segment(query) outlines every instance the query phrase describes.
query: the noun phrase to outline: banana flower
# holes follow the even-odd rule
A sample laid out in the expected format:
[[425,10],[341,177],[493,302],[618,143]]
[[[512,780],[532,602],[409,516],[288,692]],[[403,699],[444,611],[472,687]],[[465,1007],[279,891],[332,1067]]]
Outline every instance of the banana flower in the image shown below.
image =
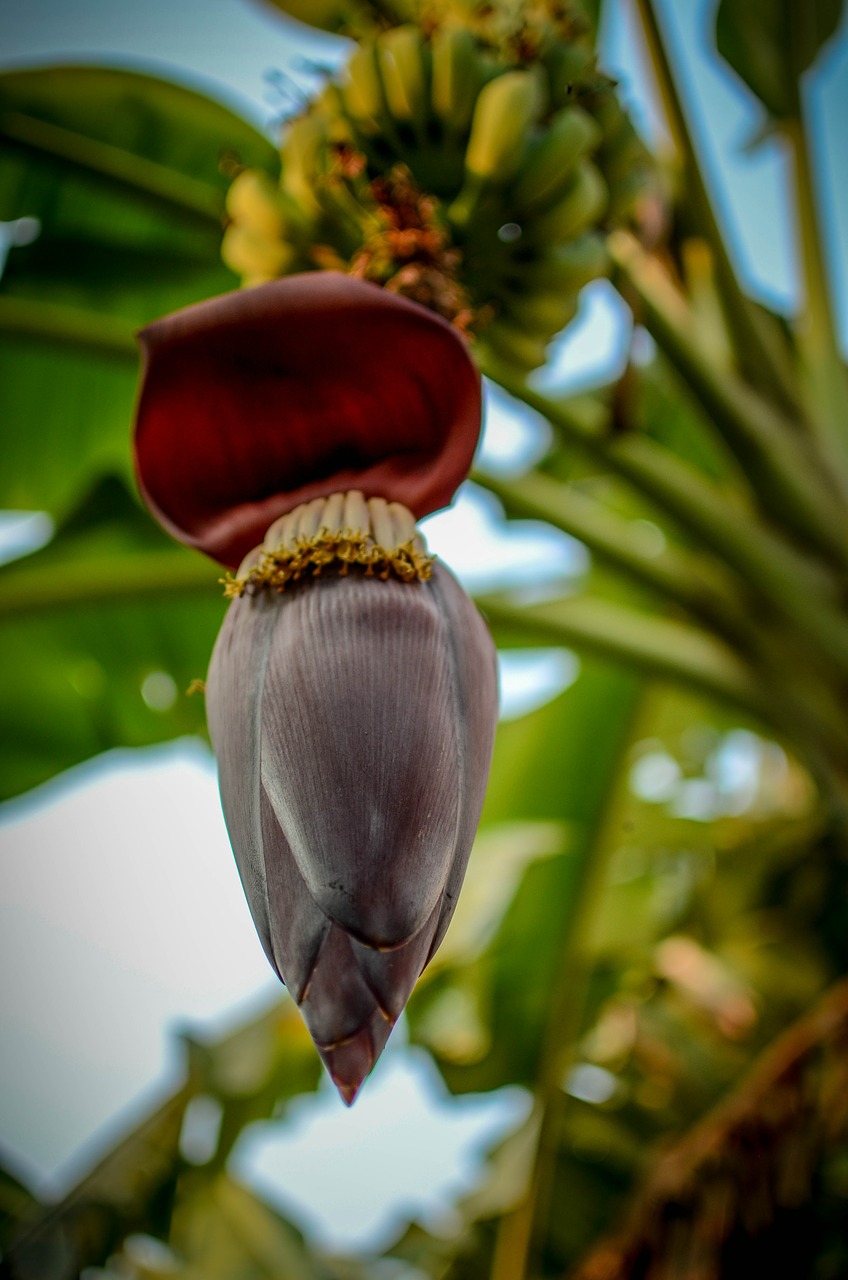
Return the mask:
[[447,504],[469,469],[480,426],[480,379],[456,330],[416,304],[341,274],[316,271],[204,302],[152,324],[141,334],[144,362],[135,437],[138,482],[151,511],[170,533],[231,569],[226,592],[233,597],[211,659],[206,688],[208,724],[218,763],[223,810],[247,900],[267,957],[299,1006],[317,1048],[344,1100],[350,1104],[378,1057],[419,976],[439,945],[454,910],[483,801],[498,707],[493,643],[477,610],[447,569],[428,555],[414,520]]

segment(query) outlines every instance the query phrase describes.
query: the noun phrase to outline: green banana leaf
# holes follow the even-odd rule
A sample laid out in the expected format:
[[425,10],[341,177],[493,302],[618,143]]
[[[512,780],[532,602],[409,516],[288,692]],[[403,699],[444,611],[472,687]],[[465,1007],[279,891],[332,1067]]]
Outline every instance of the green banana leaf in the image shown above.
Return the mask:
[[274,168],[276,153],[269,141],[227,108],[184,87],[131,72],[92,67],[59,67],[8,73],[0,77],[0,220],[37,219],[41,231],[30,244],[10,247],[0,283],[0,403],[4,463],[0,476],[0,507],[44,509],[61,517],[98,475],[108,471],[129,475],[129,436],[138,366],[133,333],[139,326],[168,311],[237,286],[236,278],[222,265],[219,252],[226,188],[238,163]]
[[79,508],[59,527],[55,540],[39,552],[0,568],[0,742],[0,797],[11,797],[98,753],[119,746],[140,746],[204,731],[203,698],[184,696],[191,679],[203,677],[225,607],[214,564],[174,543],[155,526],[130,495],[122,481],[106,477],[83,498]]
[[739,0],[721,0],[716,19],[716,39],[718,51],[774,118],[798,117],[799,111],[799,79],[814,63],[823,47],[837,30],[844,10],[843,0]]

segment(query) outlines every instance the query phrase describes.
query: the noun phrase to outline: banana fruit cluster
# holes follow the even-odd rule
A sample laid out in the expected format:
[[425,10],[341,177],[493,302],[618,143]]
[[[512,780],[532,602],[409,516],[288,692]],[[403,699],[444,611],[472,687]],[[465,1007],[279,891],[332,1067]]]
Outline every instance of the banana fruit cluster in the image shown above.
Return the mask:
[[[464,0],[431,0],[419,6],[421,20],[388,27],[363,38],[344,68],[303,115],[289,123],[282,137],[280,180],[247,169],[239,174],[229,191],[223,258],[249,284],[294,271],[328,267],[351,271],[425,302],[470,330],[483,365],[525,373],[544,363],[549,341],[574,317],[581,287],[606,272],[605,230],[631,218],[654,180],[647,152],[618,102],[611,82],[597,72],[585,22],[558,6],[553,17],[544,3],[479,7]],[[392,191],[405,190],[404,202],[392,202]]]

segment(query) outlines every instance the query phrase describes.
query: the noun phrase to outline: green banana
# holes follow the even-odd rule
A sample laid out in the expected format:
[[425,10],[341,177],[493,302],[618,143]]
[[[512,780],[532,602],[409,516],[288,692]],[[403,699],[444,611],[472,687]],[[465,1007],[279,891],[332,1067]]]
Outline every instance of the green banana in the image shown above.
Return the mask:
[[647,195],[655,201],[659,210],[666,205],[667,198],[655,164],[648,150],[616,96],[613,83],[605,80],[588,93],[586,99],[588,108],[603,130],[603,139],[594,157],[594,161],[609,187],[610,197],[606,220],[610,226],[625,221],[633,215],[640,198]]
[[[370,209],[366,208],[339,172],[329,172],[317,179],[315,186],[315,198],[325,221],[323,225],[334,249],[348,257],[356,253],[373,234],[381,229],[381,224]],[[323,232],[320,226],[316,230],[319,241]]]
[[300,22],[325,31],[336,33],[342,32],[347,33],[352,27],[356,30],[367,30],[374,20],[368,0],[306,0],[271,0],[271,3]]
[[263,283],[286,273],[292,269],[296,255],[296,248],[280,239],[264,235],[252,228],[234,221],[225,231],[221,247],[221,255],[224,262],[233,272],[241,277],[244,285]]
[[429,98],[425,60],[421,32],[417,25],[407,24],[381,33],[376,42],[377,60],[388,110],[397,122],[413,124],[419,131],[425,128],[429,115]]
[[365,44],[356,48],[346,65],[341,92],[344,109],[356,126],[370,133],[377,131],[384,108],[383,90],[376,62],[376,51],[372,44]]
[[628,116],[621,106],[610,82],[597,91],[592,97],[591,111],[603,130],[604,146],[614,147],[631,126]]
[[327,136],[325,122],[313,112],[291,122],[285,131],[281,149],[283,168],[281,183],[283,190],[312,215],[320,213],[321,209],[315,193],[316,182],[327,170]]
[[551,289],[576,293],[589,282],[608,273],[610,264],[603,236],[594,231],[588,231],[544,254],[536,261],[522,268],[520,276],[514,275],[515,283],[528,290]]
[[605,144],[599,158],[608,181],[612,183],[628,177],[634,170],[645,167],[646,158],[646,147],[628,121],[627,128],[618,134],[613,144]]
[[562,192],[580,160],[595,150],[602,138],[601,128],[591,116],[581,108],[574,106],[560,110],[545,127],[531,147],[524,163],[516,176],[510,196],[519,215],[527,215],[556,199]]
[[550,88],[551,102],[555,109],[574,103],[577,97],[577,88],[596,77],[594,52],[584,45],[558,39],[552,42],[545,54],[544,61]]
[[505,185],[521,165],[528,145],[532,128],[544,105],[539,77],[530,70],[514,70],[505,72],[486,84],[477,96],[465,158],[465,180],[459,194],[448,211],[449,220],[459,227],[466,225],[473,215],[485,189]]
[[479,94],[475,106],[465,160],[466,173],[473,179],[503,185],[510,179],[522,163],[529,139],[531,127],[543,108],[543,98],[539,78],[530,70],[514,70],[505,72],[485,85]]
[[578,306],[577,293],[547,290],[522,297],[508,295],[504,300],[503,316],[510,325],[516,326],[529,336],[542,337],[548,340],[562,330],[575,316]]
[[323,245],[326,236],[334,248],[347,255],[354,253],[373,228],[368,225],[369,214],[349,190],[343,179],[332,167],[332,152],[327,120],[315,110],[291,122],[284,135],[281,150],[283,165],[281,180],[283,196],[304,211],[309,229],[309,241]]
[[434,113],[450,133],[463,134],[469,126],[482,80],[482,68],[474,38],[468,30],[458,27],[443,27],[435,32],[431,40],[432,60],[432,79],[431,100]]
[[272,241],[283,238],[285,230],[285,221],[281,205],[281,195],[278,185],[264,172],[254,169],[243,169],[234,179],[227,192],[225,203],[226,212],[230,220]]
[[524,374],[543,365],[546,361],[550,335],[542,336],[525,332],[522,328],[499,316],[487,326],[478,339],[485,364],[485,350],[488,349],[498,361],[509,365]]
[[571,239],[589,228],[599,220],[607,207],[609,196],[608,189],[599,171],[591,162],[585,160],[580,162],[563,197],[548,211],[526,223],[526,235],[538,244],[555,244]]
[[[547,342],[573,317],[581,287],[608,269],[604,238],[596,229],[611,196],[614,210],[638,193],[633,172],[645,175],[637,151],[642,146],[582,38],[566,40],[548,11],[553,0],[536,0],[526,8],[511,0],[409,0],[430,5],[425,26],[399,16],[400,0],[388,0],[399,24],[365,35],[339,76],[331,78],[306,115],[290,124],[282,141],[283,171],[279,190],[269,176],[246,169],[233,184],[226,203],[231,220],[222,254],[248,283],[331,259],[348,263],[381,227],[370,180],[403,160],[421,189],[440,198],[463,258],[463,282],[492,321],[479,333],[480,351],[525,372],[545,362]],[[544,31],[520,67],[511,62],[516,50],[505,37],[516,30],[515,12],[543,11]],[[351,146],[365,157],[366,170],[349,163]],[[319,246],[324,257],[310,256],[310,246]]]

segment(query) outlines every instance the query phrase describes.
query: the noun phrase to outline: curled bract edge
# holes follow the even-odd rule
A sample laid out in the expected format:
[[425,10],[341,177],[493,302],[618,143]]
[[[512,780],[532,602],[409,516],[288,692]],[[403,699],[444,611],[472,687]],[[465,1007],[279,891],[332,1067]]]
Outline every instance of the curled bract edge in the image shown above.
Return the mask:
[[309,499],[351,489],[402,503],[419,518],[448,504],[468,471],[480,431],[480,378],[460,334],[449,324],[417,304],[337,272],[311,272],[202,302],[153,323],[139,334],[145,360],[136,416],[135,457],[140,490],[154,515],[172,535],[234,569],[275,519]]

